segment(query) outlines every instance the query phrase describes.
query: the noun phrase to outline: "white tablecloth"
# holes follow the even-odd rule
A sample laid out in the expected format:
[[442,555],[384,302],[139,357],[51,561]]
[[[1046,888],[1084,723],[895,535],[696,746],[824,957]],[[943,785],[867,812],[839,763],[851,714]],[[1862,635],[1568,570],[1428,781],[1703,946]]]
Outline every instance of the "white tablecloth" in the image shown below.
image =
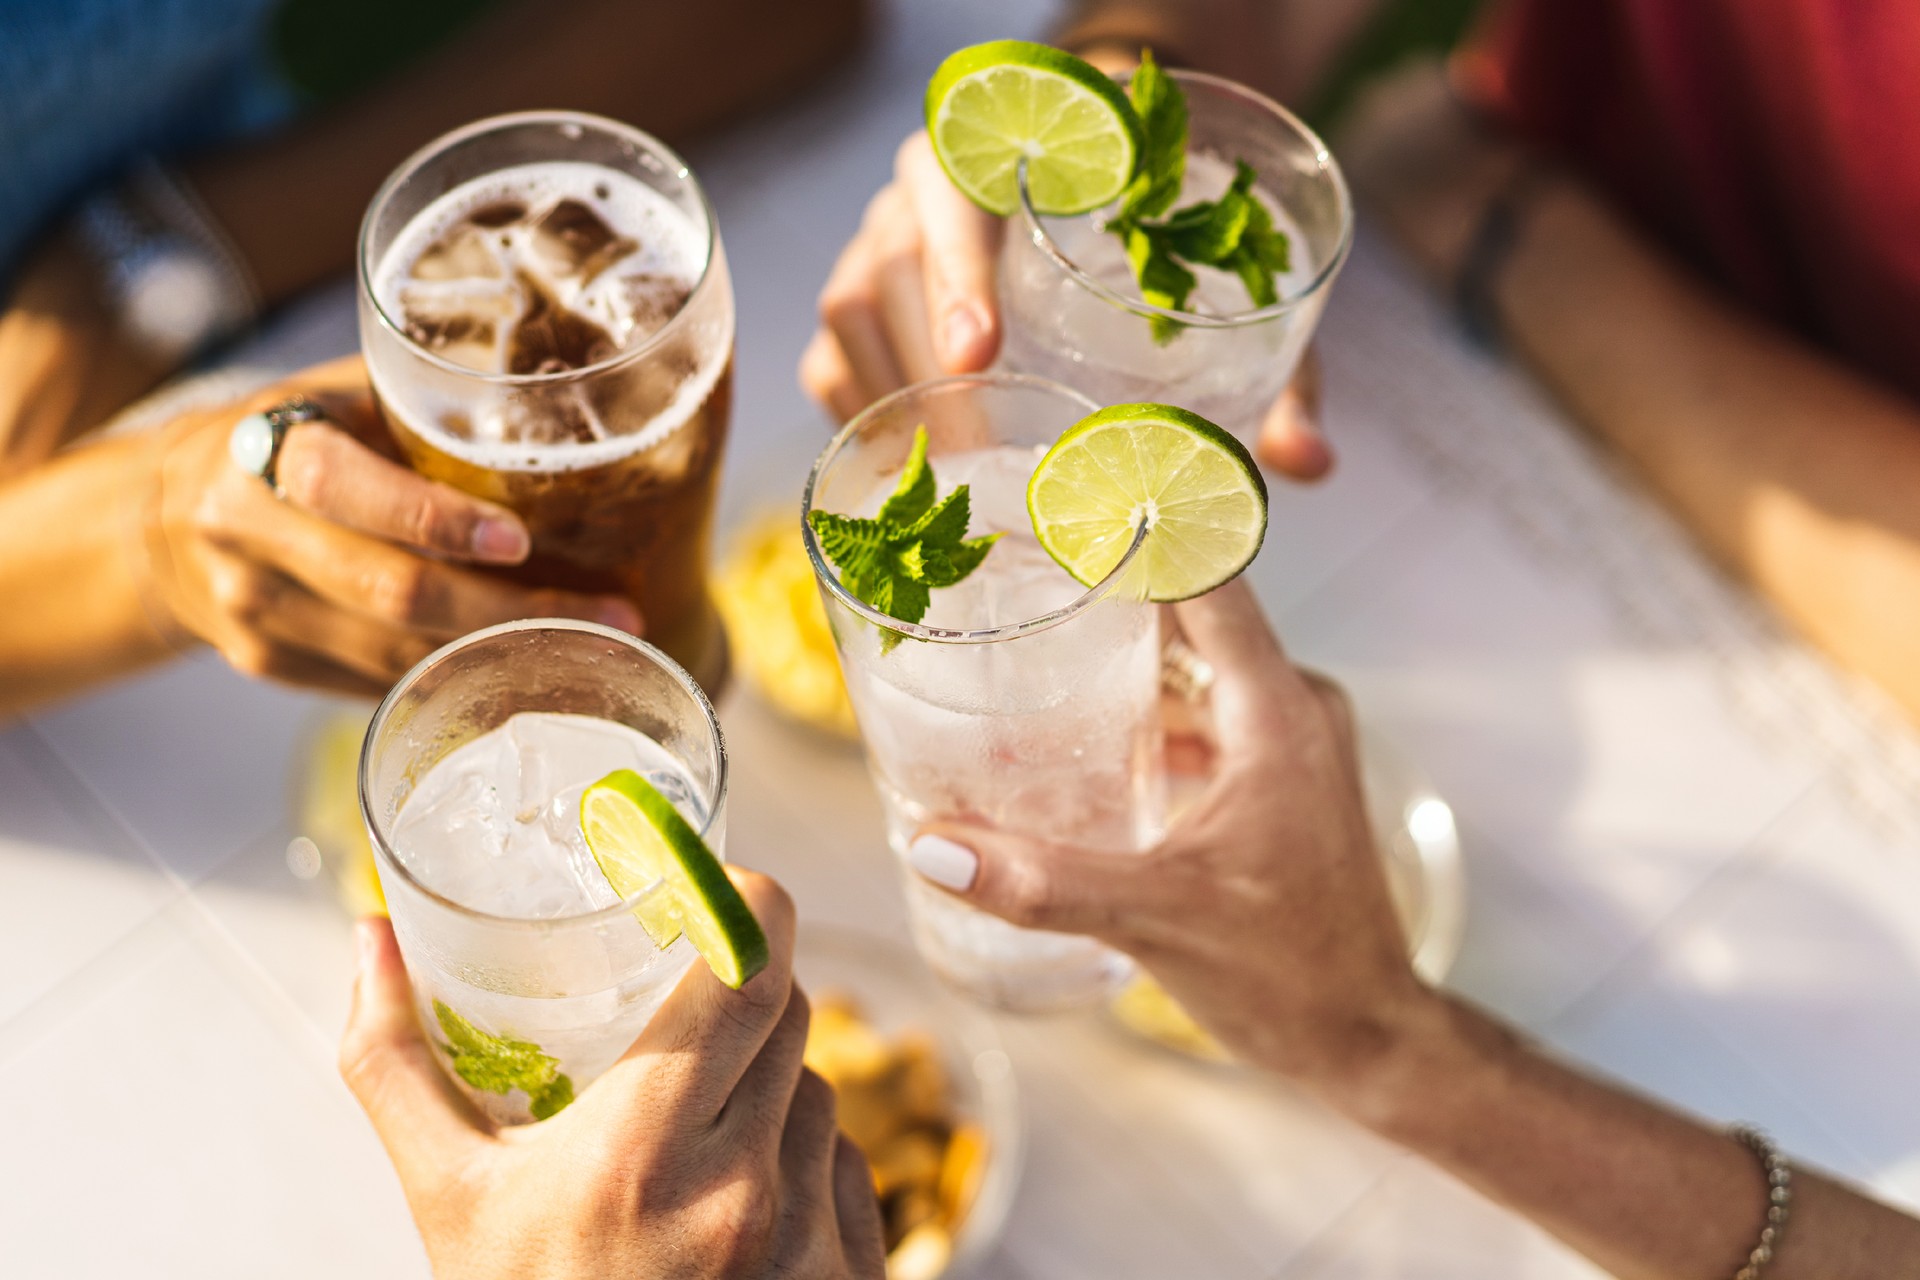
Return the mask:
[[[1329,426],[1342,460],[1332,484],[1276,492],[1271,535],[1252,576],[1296,653],[1349,681],[1366,717],[1424,764],[1458,812],[1471,886],[1467,941],[1452,982],[1567,1052],[1717,1120],[1754,1119],[1796,1153],[1920,1205],[1920,1113],[1909,1101],[1920,1038],[1920,860],[1911,735],[1777,631],[1602,468],[1524,378],[1465,347],[1386,247],[1364,231],[1323,327]],[[0,728],[0,1177],[0,1277],[383,1277],[424,1276],[425,1262],[383,1153],[332,1068],[351,970],[349,927],[325,881],[298,880],[284,860],[296,752],[323,702],[243,680],[206,655]],[[1594,1276],[1593,1268],[1448,1180],[1277,1086],[1143,1049],[1092,1017],[1001,1022],[1027,1101],[1032,1142],[1025,1182],[992,1274],[1029,1279]],[[737,415],[723,508],[729,522],[768,502],[791,502],[825,429],[792,382],[819,283],[914,118],[924,77],[947,49],[1040,25],[1016,0],[921,3],[893,12],[875,50],[833,87],[692,155],[719,209],[741,303]],[[735,758],[730,852],[787,880],[808,917],[905,936],[899,893],[863,767],[735,695],[722,710]],[[350,294],[336,287],[299,308],[238,364],[282,368],[352,348]]]

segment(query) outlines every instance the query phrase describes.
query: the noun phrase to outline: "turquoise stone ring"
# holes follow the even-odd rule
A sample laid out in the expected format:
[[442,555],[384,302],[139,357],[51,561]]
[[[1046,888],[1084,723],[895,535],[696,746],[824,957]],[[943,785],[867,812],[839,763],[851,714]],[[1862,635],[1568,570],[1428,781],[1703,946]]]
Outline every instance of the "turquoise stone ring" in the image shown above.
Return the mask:
[[295,397],[265,410],[245,416],[235,423],[229,435],[228,446],[231,459],[239,469],[258,477],[270,487],[277,489],[276,467],[279,453],[287,431],[293,426],[305,422],[324,420],[324,415],[317,405],[302,397]]

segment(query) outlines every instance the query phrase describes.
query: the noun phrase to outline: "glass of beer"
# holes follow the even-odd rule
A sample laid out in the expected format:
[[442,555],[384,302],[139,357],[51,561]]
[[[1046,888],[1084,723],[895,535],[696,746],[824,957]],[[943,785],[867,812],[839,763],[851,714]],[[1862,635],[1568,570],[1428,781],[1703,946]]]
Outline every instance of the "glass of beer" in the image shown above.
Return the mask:
[[531,585],[626,595],[641,612],[648,638],[712,690],[725,674],[727,649],[705,580],[713,507],[730,410],[735,310],[714,212],[684,161],[655,139],[616,121],[574,112],[542,111],[488,118],[444,135],[401,164],[376,195],[361,227],[358,282],[361,342],[375,394],[397,445],[418,472],[516,511],[530,530],[529,560],[504,572]]

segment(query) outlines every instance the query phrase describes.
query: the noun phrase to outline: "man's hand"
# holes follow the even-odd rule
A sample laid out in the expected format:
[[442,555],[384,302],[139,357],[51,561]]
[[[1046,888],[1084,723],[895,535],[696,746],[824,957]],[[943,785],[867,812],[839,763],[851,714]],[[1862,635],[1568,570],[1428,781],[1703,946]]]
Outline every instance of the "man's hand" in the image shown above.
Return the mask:
[[[821,326],[801,359],[799,377],[807,392],[843,422],[894,389],[933,377],[985,370],[999,352],[1004,330],[995,290],[997,261],[1005,231],[1005,222],[975,207],[946,177],[923,130],[906,140],[897,151],[894,180],[871,200],[858,232],[843,251],[818,299]],[[1318,367],[1310,351],[1293,383],[1267,413],[1258,446],[1261,461],[1293,479],[1315,480],[1331,469],[1332,455],[1318,431]]]
[[362,921],[354,1006],[341,1046],[340,1069],[389,1150],[438,1280],[631,1280],[635,1277],[734,1280],[779,1276],[819,1280],[881,1280],[885,1266],[878,1206],[866,1161],[837,1128],[833,1090],[801,1063],[809,1017],[807,1000],[790,978],[795,916],[790,898],[768,878],[735,869],[731,874],[768,933],[772,962],[740,991],[728,990],[702,962],[694,965],[623,1058],[554,1118],[526,1127],[494,1129],[456,1092],[418,1028],[410,984],[387,921]]

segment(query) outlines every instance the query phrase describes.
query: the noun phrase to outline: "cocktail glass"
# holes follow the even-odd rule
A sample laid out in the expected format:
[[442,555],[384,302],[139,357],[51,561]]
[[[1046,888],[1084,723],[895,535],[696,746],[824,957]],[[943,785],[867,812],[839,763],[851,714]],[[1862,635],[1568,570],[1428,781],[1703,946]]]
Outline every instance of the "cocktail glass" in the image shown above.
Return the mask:
[[[1227,271],[1195,267],[1198,285],[1185,311],[1167,311],[1143,301],[1119,239],[1103,230],[1105,211],[1066,218],[1037,214],[1020,171],[1021,209],[1009,227],[1000,265],[999,289],[1006,329],[999,367],[1056,379],[1106,404],[1153,401],[1186,407],[1250,441],[1267,409],[1292,378],[1351,244],[1354,214],[1344,177],[1322,140],[1284,108],[1244,86],[1200,72],[1168,71],[1185,94],[1190,116],[1186,183],[1179,204],[1218,198],[1232,179],[1234,161],[1244,159],[1259,175],[1255,190],[1290,240],[1292,261],[1276,281],[1279,297],[1273,305],[1254,309],[1238,277]],[[1182,326],[1168,342],[1155,342],[1152,322],[1156,317]]]
[[[1161,639],[1158,613],[1127,585],[1142,534],[1110,577],[1090,589],[1074,581],[1037,545],[1025,505],[1025,485],[1040,457],[1061,432],[1096,408],[1069,388],[1037,378],[988,374],[920,383],[877,402],[847,425],[820,456],[807,483],[805,509],[870,516],[895,485],[919,425],[927,427],[930,460],[943,494],[959,483],[970,484],[973,534],[1005,534],[969,579],[938,591],[922,624],[902,623],[849,594],[809,528],[805,534],[896,855],[931,821],[953,818],[1129,855],[1149,847],[1164,831],[1166,788],[1160,719]],[[959,988],[1000,1009],[1046,1011],[1096,1002],[1131,972],[1125,958],[1091,939],[1020,928],[978,911],[908,872],[903,876],[917,941],[930,966]]]
[[506,1124],[550,1115],[621,1056],[696,957],[684,937],[662,950],[633,914],[659,884],[623,899],[606,883],[578,831],[580,791],[617,767],[645,772],[719,855],[724,855],[727,754],[711,704],[691,677],[656,648],[618,631],[583,622],[535,620],[480,630],[435,652],[404,677],[382,702],[368,729],[360,764],[360,800],[388,909],[411,977],[419,1014],[451,1075],[486,1114]]

